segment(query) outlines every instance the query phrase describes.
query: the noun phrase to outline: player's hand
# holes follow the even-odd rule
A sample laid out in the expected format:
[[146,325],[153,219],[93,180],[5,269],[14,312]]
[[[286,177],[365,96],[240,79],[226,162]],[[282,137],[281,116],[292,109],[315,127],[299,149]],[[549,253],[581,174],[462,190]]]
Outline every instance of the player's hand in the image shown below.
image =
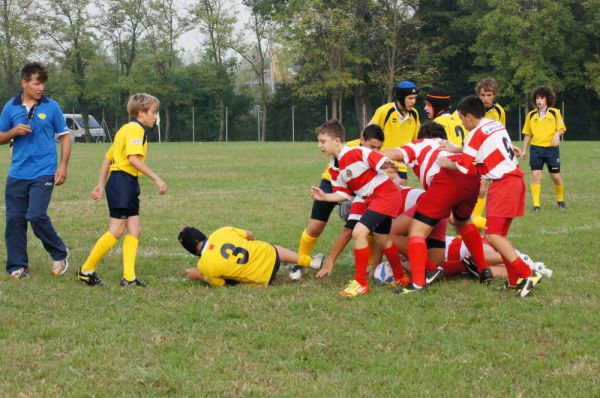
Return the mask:
[[59,166],[56,171],[54,177],[54,181],[56,186],[61,185],[66,181],[67,177],[67,170],[66,166]]
[[519,156],[520,159],[523,160],[526,158],[527,152],[525,148],[521,149],[520,148],[520,153],[516,156]]
[[391,170],[397,172],[398,170],[398,165],[394,162],[388,159],[382,164],[381,169],[386,171]]
[[91,194],[93,199],[96,203],[100,201],[102,199],[104,191],[104,187],[100,184],[98,184],[94,189]]
[[25,124],[19,124],[12,129],[11,130],[13,136],[21,136],[29,134],[32,130],[30,126]]
[[156,181],[155,179],[155,184],[157,187],[160,195],[162,195],[166,193],[168,188],[166,183],[161,179],[157,177]]
[[311,189],[310,194],[313,199],[320,201],[324,201],[324,196],[325,194],[323,190],[318,187],[314,186],[312,186]]
[[446,157],[439,157],[438,159],[438,163],[442,168],[451,169],[452,167],[452,162]]
[[560,142],[560,134],[554,134],[554,135],[551,142],[552,146],[555,147],[559,146]]
[[523,156],[523,151],[518,147],[513,145],[513,150],[516,156],[520,158]]
[[326,261],[322,268],[317,272],[316,277],[316,278],[320,278],[331,275],[333,273],[334,265],[333,263],[326,260]]

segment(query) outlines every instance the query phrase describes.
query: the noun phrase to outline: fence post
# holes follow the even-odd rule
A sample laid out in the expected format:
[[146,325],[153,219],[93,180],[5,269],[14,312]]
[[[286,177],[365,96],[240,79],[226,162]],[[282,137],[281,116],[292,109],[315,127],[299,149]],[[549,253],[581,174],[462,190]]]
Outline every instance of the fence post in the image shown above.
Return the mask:
[[294,105],[292,105],[292,142],[295,142],[295,120]]
[[192,110],[192,142],[195,142],[195,108],[193,105]]
[[228,108],[226,105],[225,110],[225,142],[228,142]]

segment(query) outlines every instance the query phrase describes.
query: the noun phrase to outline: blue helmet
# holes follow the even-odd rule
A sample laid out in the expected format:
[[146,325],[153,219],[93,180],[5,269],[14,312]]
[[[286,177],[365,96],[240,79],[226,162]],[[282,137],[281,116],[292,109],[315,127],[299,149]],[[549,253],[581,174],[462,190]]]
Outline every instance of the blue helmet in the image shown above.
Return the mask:
[[394,96],[397,101],[405,108],[405,98],[410,95],[414,95],[418,94],[418,90],[416,85],[410,81],[406,80],[398,83],[394,86]]

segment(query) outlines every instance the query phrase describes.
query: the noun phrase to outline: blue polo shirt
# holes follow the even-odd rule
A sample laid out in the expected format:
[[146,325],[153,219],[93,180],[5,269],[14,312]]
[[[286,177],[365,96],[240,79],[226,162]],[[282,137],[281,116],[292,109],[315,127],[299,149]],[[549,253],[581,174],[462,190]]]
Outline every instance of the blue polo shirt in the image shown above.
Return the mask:
[[27,135],[14,137],[12,161],[8,174],[12,178],[27,180],[31,180],[41,176],[54,175],[57,168],[57,154],[55,140],[55,134],[61,135],[69,133],[61,108],[55,100],[42,96],[32,112],[23,105],[21,95],[17,95],[5,105],[0,116],[0,132],[5,132],[19,124],[29,124],[33,131]]

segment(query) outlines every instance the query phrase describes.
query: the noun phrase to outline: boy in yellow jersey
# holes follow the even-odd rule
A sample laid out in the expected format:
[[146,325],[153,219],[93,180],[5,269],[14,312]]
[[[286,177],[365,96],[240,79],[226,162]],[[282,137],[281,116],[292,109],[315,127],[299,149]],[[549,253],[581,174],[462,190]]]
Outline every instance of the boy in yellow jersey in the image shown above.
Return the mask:
[[[418,91],[416,85],[410,81],[401,81],[394,86],[394,102],[383,105],[376,110],[370,124],[377,124],[383,129],[385,137],[384,145],[382,149],[389,149],[399,147],[409,143],[416,139],[420,125],[419,115],[415,107]],[[400,177],[402,185],[405,185],[407,181],[407,166],[398,162],[399,169],[398,173]]]
[[[496,102],[497,97],[499,90],[497,82],[494,78],[485,78],[478,82],[475,90],[476,94],[484,104],[485,110],[485,118],[501,122],[506,127],[506,113],[502,106]],[[487,192],[489,185],[489,181],[482,178],[481,181],[480,193],[472,215],[473,223],[480,229],[485,228],[485,221],[482,216],[486,201]]]
[[[301,235],[298,251],[300,255],[310,255],[320,236],[328,222],[331,213],[337,204],[336,203],[314,200],[310,219],[307,226]],[[361,135],[361,138],[348,142],[347,145],[351,147],[362,145],[370,149],[380,149],[383,141],[383,136],[379,142],[378,135],[369,133],[376,129],[380,130],[378,126],[371,127],[367,126]],[[329,173],[329,168],[328,166],[322,174],[322,179],[320,184],[320,188],[329,193],[333,192],[331,182],[331,177]],[[290,271],[289,278],[293,280],[300,280],[302,276],[303,267],[295,266]],[[328,275],[333,268],[335,257],[330,261],[328,257],[324,271],[319,271],[318,277]],[[370,241],[373,248],[371,252],[375,253],[376,249],[373,241]]]
[[448,141],[458,147],[462,147],[467,136],[468,132],[462,125],[460,118],[456,112],[453,114],[450,113],[451,103],[451,98],[448,92],[443,89],[433,89],[428,92],[425,98],[425,110],[430,120],[431,120],[443,126],[446,131]]
[[533,211],[540,211],[541,181],[544,163],[548,166],[549,173],[555,188],[555,197],[559,208],[563,209],[567,207],[564,201],[564,184],[560,172],[559,146],[561,137],[565,134],[566,128],[559,109],[554,107],[556,98],[552,89],[546,86],[539,86],[532,92],[531,99],[536,108],[527,115],[523,130],[524,138],[521,159],[525,158],[528,148],[530,148],[530,158],[529,163],[532,171],[531,190],[533,202]]
[[186,227],[180,232],[178,239],[184,248],[194,255],[200,257],[197,264],[197,268],[187,269],[186,274],[188,278],[203,281],[215,287],[238,283],[266,286],[274,281],[281,262],[298,264],[303,267],[309,267],[319,270],[323,261],[323,255],[313,257],[301,255],[283,247],[256,240],[253,232],[229,226],[218,229],[207,237],[198,229],[191,227]]
[[106,153],[100,171],[99,182],[91,194],[96,203],[101,199],[105,190],[109,209],[109,230],[99,238],[85,262],[78,271],[77,279],[90,285],[103,285],[102,281],[95,272],[97,264],[108,251],[112,248],[127,229],[122,248],[123,256],[123,276],[120,282],[121,286],[135,285],[143,287],[147,285],[136,277],[135,264],[141,227],[139,212],[139,199],[140,189],[137,176],[144,174],[151,178],[157,187],[160,195],[168,191],[165,182],[144,163],[147,153],[147,130],[155,125],[158,115],[159,100],[149,94],[140,93],[130,96],[127,107],[131,121],[120,128],[115,137],[114,142]]

